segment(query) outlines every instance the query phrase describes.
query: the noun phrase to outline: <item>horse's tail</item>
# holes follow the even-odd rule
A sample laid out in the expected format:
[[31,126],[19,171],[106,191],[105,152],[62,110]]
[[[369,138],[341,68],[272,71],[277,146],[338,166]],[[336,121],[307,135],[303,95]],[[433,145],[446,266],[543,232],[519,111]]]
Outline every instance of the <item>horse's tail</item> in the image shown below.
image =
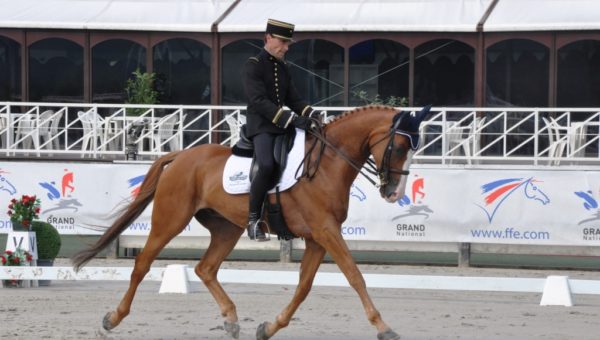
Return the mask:
[[114,240],[132,223],[137,219],[154,198],[154,196],[159,179],[166,165],[170,163],[176,158],[180,151],[170,153],[161,157],[153,163],[145,177],[138,194],[134,200],[128,205],[118,212],[119,216],[92,247],[81,251],[75,254],[71,259],[75,270],[77,271],[82,267],[97,254],[110,244]]

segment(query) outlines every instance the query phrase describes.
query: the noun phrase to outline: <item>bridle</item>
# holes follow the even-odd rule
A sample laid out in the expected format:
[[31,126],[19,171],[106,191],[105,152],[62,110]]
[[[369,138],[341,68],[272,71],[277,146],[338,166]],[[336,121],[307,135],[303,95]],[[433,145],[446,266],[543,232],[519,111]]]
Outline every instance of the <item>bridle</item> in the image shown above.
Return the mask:
[[[334,152],[368,180],[372,184],[377,188],[381,188],[390,182],[391,174],[409,175],[409,170],[391,168],[391,159],[394,148],[394,134],[409,135],[416,132],[399,130],[399,126],[402,119],[401,113],[397,113],[387,134],[368,147],[370,150],[387,138],[389,139],[385,148],[380,168],[378,167],[373,159],[368,158],[363,167],[350,158],[341,150],[326,139],[322,123],[319,120],[311,118],[313,122],[307,132],[311,135],[315,137],[313,144],[309,147],[302,162],[296,172],[296,178],[305,177],[312,179],[316,173],[323,153],[326,146],[331,148]],[[317,158],[313,164],[310,156],[316,147],[318,142],[320,142],[320,149]],[[304,163],[306,165],[305,169],[298,177],[298,172]],[[377,176],[379,183],[370,176]],[[400,157],[404,156],[400,153]]]

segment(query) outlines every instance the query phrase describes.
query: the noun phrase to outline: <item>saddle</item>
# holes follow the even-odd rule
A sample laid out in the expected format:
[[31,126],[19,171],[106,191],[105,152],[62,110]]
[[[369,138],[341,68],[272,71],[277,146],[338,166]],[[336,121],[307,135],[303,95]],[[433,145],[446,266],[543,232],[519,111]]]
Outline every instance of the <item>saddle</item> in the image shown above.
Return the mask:
[[[267,210],[269,226],[278,235],[278,239],[290,240],[296,237],[289,229],[284,218],[280,202],[280,197],[279,186],[276,186],[276,199],[275,203],[271,203],[267,195],[265,199],[265,207]],[[271,186],[279,182],[287,164],[288,154],[293,146],[296,135],[296,131],[294,128],[292,132],[280,135],[275,138],[274,149],[274,157],[276,165],[276,169]],[[258,170],[258,165],[254,153],[254,146],[252,140],[247,137],[246,129],[246,125],[243,125],[240,130],[240,138],[237,143],[232,147],[232,154],[242,157],[253,157],[250,169],[250,180],[252,180]]]
[[[272,183],[278,183],[287,165],[288,153],[293,147],[296,134],[295,128],[291,133],[279,135],[275,138],[274,153],[274,157],[277,168],[276,169],[274,178]],[[252,140],[247,137],[246,129],[246,125],[243,125],[240,130],[240,138],[237,143],[233,146],[232,151],[233,154],[241,157],[253,157],[250,174],[250,180],[253,179],[258,169],[254,155],[254,146]]]

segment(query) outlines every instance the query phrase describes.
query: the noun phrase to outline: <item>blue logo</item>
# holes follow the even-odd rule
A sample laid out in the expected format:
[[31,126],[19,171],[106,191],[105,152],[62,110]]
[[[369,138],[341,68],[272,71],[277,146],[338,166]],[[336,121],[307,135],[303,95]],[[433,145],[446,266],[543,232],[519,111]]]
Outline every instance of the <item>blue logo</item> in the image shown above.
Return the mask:
[[481,186],[482,192],[484,199],[485,206],[475,204],[484,211],[490,223],[504,202],[516,192],[524,194],[525,198],[539,202],[544,205],[550,203],[550,199],[548,197],[537,185],[538,181],[532,177],[527,179],[519,178],[511,178],[503,179],[487,183]]
[[580,225],[600,220],[600,209],[598,209],[598,201],[592,196],[592,192],[589,190],[585,192],[584,191],[574,192],[575,195],[583,200],[583,207],[588,211],[596,211],[591,215],[592,217],[579,221],[578,225]]
[[0,191],[4,191],[11,195],[11,196],[15,194],[16,194],[17,191],[15,187],[3,174],[9,173],[0,169]]

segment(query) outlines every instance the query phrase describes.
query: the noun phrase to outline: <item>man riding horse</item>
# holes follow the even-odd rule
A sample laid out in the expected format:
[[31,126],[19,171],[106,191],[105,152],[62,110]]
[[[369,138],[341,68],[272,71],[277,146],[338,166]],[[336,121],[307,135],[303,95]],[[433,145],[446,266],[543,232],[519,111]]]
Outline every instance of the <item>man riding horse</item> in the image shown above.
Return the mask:
[[[284,58],[292,41],[294,25],[269,18],[264,39],[264,48],[257,56],[249,58],[245,65],[243,76],[248,101],[247,114],[246,135],[253,140],[255,157],[259,169],[252,181],[250,191],[247,231],[250,238],[259,241],[269,240],[264,231],[260,229],[261,216],[266,195],[272,185],[275,168],[274,151],[274,140],[277,135],[291,133],[294,127],[305,129],[310,125],[310,118],[318,114],[301,98],[292,82],[291,75]],[[284,110],[284,104],[292,110]]]

